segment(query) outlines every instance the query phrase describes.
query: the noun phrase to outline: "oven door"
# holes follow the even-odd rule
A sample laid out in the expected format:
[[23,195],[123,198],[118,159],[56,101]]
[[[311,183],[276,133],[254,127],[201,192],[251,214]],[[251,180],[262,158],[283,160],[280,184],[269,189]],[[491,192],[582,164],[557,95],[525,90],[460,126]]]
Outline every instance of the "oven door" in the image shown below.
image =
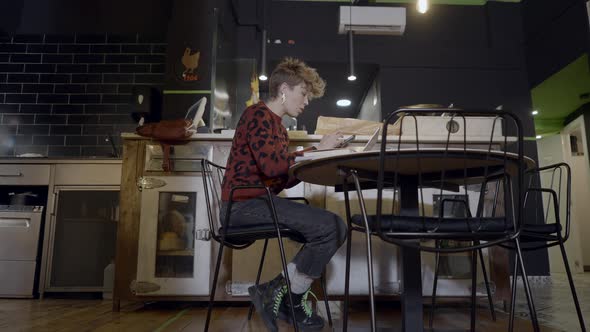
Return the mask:
[[136,282],[130,286],[136,295],[193,295],[200,296],[209,295],[211,258],[212,252],[209,234],[207,211],[201,176],[157,176],[142,179],[151,185],[143,186],[141,204],[137,275]]
[[42,210],[42,207],[32,207],[26,206],[27,210],[18,211],[16,210],[8,211],[4,210],[0,212],[0,261],[8,260],[13,261],[36,261],[37,257]]
[[37,264],[37,256],[41,223],[42,207],[25,206],[21,208],[2,210],[0,213],[0,297],[31,298],[34,296],[35,276]]

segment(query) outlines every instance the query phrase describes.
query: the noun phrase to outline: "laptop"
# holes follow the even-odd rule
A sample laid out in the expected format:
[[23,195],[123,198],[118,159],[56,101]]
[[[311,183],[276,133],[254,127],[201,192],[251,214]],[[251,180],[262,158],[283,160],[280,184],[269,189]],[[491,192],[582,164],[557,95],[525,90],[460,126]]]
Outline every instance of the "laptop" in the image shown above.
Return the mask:
[[347,154],[358,152],[365,152],[373,150],[373,149],[377,142],[379,137],[380,128],[377,128],[370,137],[368,141],[362,149],[358,150],[343,148],[330,149],[326,150],[310,151],[306,152],[304,156],[297,156],[295,159],[296,162],[307,160],[311,160],[319,158],[342,155]]

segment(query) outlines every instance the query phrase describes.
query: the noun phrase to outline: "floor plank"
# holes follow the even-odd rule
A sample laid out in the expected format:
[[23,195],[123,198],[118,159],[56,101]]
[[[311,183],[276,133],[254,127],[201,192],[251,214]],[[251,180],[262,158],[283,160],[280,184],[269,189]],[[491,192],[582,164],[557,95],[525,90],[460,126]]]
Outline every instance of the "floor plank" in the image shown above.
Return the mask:
[[[72,332],[89,331],[111,332],[116,331],[135,332],[152,331],[156,332],[203,331],[207,308],[202,304],[180,303],[128,303],[122,306],[121,311],[117,313],[111,311],[111,302],[99,300],[45,299],[41,300],[0,300],[0,331]],[[215,306],[210,331],[265,331],[265,326],[256,314],[251,321],[247,320],[248,306],[225,306]],[[469,307],[452,305],[454,306],[438,308],[434,326],[436,331],[465,331],[469,326]],[[377,316],[379,331],[399,331],[401,327],[399,303],[383,302],[378,304]],[[477,331],[507,331],[507,314],[498,312],[498,321],[492,322],[488,309],[482,306],[478,308]],[[361,302],[351,305],[349,331],[367,331],[369,324],[368,306]],[[342,331],[342,323],[341,302],[334,301],[329,304],[335,324],[333,328],[326,326],[322,331]],[[517,319],[516,331],[532,331],[530,323],[523,319]],[[279,325],[280,331],[289,331],[293,328],[280,320]],[[322,304],[317,308],[322,316],[326,317],[324,308]],[[541,331],[549,332],[558,331],[544,326]],[[424,321],[426,327],[428,320],[428,311],[426,310]]]

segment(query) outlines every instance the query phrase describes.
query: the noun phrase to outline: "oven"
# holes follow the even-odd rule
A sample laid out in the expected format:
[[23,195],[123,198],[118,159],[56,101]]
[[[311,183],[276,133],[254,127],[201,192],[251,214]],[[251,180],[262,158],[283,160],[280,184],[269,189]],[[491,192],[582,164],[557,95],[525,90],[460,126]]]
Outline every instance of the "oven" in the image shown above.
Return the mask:
[[38,253],[43,210],[43,206],[7,205],[0,205],[0,297],[31,298],[35,296],[35,284],[38,267]]

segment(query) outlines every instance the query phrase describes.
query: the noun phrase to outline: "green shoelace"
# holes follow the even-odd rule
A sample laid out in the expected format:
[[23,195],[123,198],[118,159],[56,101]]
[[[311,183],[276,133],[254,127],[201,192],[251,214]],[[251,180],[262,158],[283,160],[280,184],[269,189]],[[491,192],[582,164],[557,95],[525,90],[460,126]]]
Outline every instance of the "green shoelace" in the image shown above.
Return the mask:
[[287,289],[286,285],[280,288],[279,293],[278,293],[274,300],[273,307],[273,313],[275,316],[278,315],[278,310],[279,312],[280,305],[284,297],[287,293]]
[[313,313],[312,308],[308,303],[307,300],[309,294],[311,294],[315,299],[317,303],[318,301],[318,299],[316,295],[311,290],[306,291],[302,297],[301,304],[303,308],[305,313],[306,313],[307,317],[311,317]]
[[[307,299],[310,294],[314,297],[317,303],[318,301],[317,297],[310,289],[304,293],[301,299],[301,305],[307,317],[311,317],[313,313],[313,309],[308,303]],[[283,286],[279,291],[279,292],[275,298],[273,304],[273,314],[277,316],[282,301],[288,290],[286,286]]]

